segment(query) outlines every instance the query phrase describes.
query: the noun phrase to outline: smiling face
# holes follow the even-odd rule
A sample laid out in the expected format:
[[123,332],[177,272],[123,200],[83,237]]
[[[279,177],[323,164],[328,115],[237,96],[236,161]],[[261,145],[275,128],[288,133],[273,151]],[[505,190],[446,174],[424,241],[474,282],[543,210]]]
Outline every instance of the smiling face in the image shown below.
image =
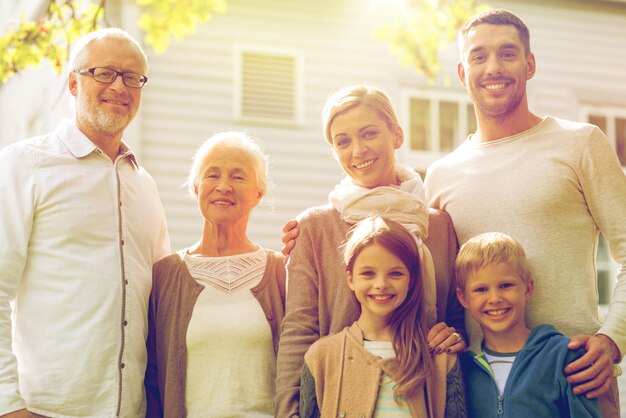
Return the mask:
[[467,89],[474,104],[478,118],[503,119],[510,118],[528,111],[526,92],[526,82],[534,76],[535,70],[535,58],[533,54],[526,51],[516,27],[512,25],[479,24],[471,28],[463,38],[461,50],[461,61],[458,65],[458,77]]
[[[96,138],[102,134],[121,136],[122,132],[133,119],[139,107],[142,89],[125,87],[120,76],[111,84],[101,83],[95,80],[91,74],[80,75],[73,72],[69,76],[69,86],[71,94],[76,97],[76,123],[79,129],[90,138]],[[135,45],[124,39],[112,38],[103,38],[92,41],[86,48],[85,53],[87,58],[84,62],[83,68],[103,67],[122,72],[133,72],[139,74],[146,74],[146,67],[142,55]]]
[[363,248],[356,257],[351,272],[346,273],[348,285],[361,305],[362,312],[359,321],[363,320],[376,324],[387,323],[392,312],[402,305],[408,294],[410,279],[409,271],[403,262],[395,255],[378,243],[372,243]]
[[334,153],[343,170],[357,185],[368,188],[397,184],[394,151],[402,145],[403,139],[402,129],[398,126],[394,128],[390,128],[387,123],[376,110],[366,105],[359,105],[336,115],[330,125],[330,136]]
[[485,339],[485,343],[488,347],[497,351],[502,351],[502,342],[509,343],[515,346],[523,345],[529,333],[524,317],[525,307],[533,292],[533,281],[529,280],[527,284],[518,276],[513,265],[507,262],[501,262],[494,264],[489,264],[468,275],[465,284],[465,290],[457,289],[457,295],[461,303],[481,326]]
[[209,151],[200,169],[197,183],[194,188],[198,201],[199,207],[206,221],[218,225],[247,225],[250,212],[259,202],[264,193],[259,189],[252,154],[238,147],[226,144],[217,144]]

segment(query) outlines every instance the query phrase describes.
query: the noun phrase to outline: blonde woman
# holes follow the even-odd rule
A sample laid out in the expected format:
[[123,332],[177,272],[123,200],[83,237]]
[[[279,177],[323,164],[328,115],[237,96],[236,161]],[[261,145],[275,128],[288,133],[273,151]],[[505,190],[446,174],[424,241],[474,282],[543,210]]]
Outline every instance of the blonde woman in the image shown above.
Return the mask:
[[[441,211],[429,211],[425,204],[422,180],[414,170],[396,163],[395,152],[403,143],[403,132],[387,95],[378,88],[356,85],[338,91],[329,98],[323,112],[324,134],[346,176],[329,195],[329,205],[308,209],[298,216],[298,239],[287,264],[289,289],[278,357],[276,413],[280,418],[298,416],[299,387],[304,355],[310,345],[321,337],[339,332],[359,318],[360,304],[345,283],[345,266],[339,246],[344,242],[350,226],[371,215],[378,214],[401,224],[412,233],[418,242],[425,287],[425,312],[428,327],[436,321],[446,322],[459,330],[463,329],[463,310],[456,299],[452,283],[457,242],[449,217]],[[438,351],[459,351],[465,348],[465,341],[454,328],[438,322],[428,334],[429,348]]]

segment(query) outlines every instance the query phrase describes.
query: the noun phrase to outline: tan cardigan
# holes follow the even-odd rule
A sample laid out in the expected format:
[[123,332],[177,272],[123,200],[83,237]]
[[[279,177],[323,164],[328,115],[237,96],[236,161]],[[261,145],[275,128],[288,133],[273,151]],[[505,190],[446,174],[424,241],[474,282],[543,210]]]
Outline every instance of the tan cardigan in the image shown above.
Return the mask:
[[[360,313],[360,305],[346,284],[345,267],[339,247],[344,241],[350,225],[343,221],[339,212],[326,205],[309,209],[298,216],[300,235],[287,263],[288,289],[285,318],[282,325],[281,339],[277,362],[276,405],[275,417],[284,418],[297,416],[300,380],[305,354],[310,345],[321,337],[339,332],[357,320]],[[464,312],[456,297],[454,283],[454,262],[457,250],[456,236],[449,217],[444,211],[430,209],[429,214],[429,236],[425,241],[433,257],[436,276],[438,321],[445,321],[448,325],[463,329]]]
[[[153,268],[153,285],[149,308],[148,361],[145,382],[148,404],[146,417],[159,417],[176,418],[185,416],[186,352],[186,340],[187,328],[198,296],[204,287],[193,279],[184,262],[178,254],[172,254],[155,264]],[[279,338],[279,327],[284,315],[285,285],[284,256],[273,251],[266,249],[268,256],[264,274],[259,284],[250,290],[262,307],[271,329],[275,354],[278,350]]]
[[[314,384],[315,394],[322,417],[369,417],[373,416],[379,390],[379,386],[383,372],[387,373],[394,380],[394,375],[389,369],[390,359],[384,360],[366,350],[363,345],[363,335],[356,323],[337,334],[320,339],[310,347],[305,356],[305,370],[310,371]],[[416,395],[405,399],[414,417],[433,418],[443,418],[446,405],[446,385],[447,375],[457,362],[457,356],[444,354],[433,356],[433,374],[426,380],[425,389],[418,391]],[[310,389],[306,383],[307,379],[303,376],[302,396],[308,398],[305,394],[310,393]],[[305,398],[301,401],[304,407]]]

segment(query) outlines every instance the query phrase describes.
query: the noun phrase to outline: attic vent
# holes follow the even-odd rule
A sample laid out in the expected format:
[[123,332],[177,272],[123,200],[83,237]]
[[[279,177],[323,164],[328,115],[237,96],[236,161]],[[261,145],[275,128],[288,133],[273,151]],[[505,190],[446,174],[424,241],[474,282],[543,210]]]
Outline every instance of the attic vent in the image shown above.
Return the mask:
[[239,90],[238,94],[239,104],[238,118],[249,120],[295,123],[299,122],[298,55],[291,53],[284,53],[266,52],[255,50],[241,50],[240,55]]

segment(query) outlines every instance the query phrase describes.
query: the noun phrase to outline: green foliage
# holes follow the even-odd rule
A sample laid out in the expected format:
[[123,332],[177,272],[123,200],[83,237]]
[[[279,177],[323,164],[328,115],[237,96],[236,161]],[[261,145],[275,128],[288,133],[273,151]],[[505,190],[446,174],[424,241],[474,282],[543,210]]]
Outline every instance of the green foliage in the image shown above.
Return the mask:
[[375,38],[388,41],[391,53],[399,56],[400,62],[404,65],[413,67],[417,72],[425,75],[432,81],[441,70],[439,52],[455,40],[457,32],[467,20],[477,13],[490,8],[486,6],[477,6],[475,0],[405,0],[407,12],[394,22],[385,22],[378,26],[374,32]]
[[104,12],[102,5],[96,4],[81,5],[78,1],[72,2],[61,0],[51,0],[43,18],[37,21],[22,20],[17,26],[8,30],[4,35],[0,36],[0,81],[4,83],[12,76],[27,68],[39,66],[45,57],[50,61],[55,71],[60,72],[68,54],[68,45],[80,35],[96,28],[97,22],[101,20]]
[[139,27],[146,32],[145,42],[153,47],[156,52],[162,52],[167,48],[172,37],[179,40],[193,33],[197,25],[209,20],[213,12],[223,13],[226,9],[226,0],[137,0],[137,2],[144,10],[139,19]]
[[[103,25],[106,0],[86,0],[86,3],[80,0],[49,0],[48,7],[40,20],[22,20],[18,25],[14,25],[0,36],[0,82],[4,83],[12,76],[30,67],[38,67],[45,58],[50,61],[55,71],[60,72],[67,61],[69,46],[75,39]],[[214,12],[223,13],[226,8],[226,0],[135,0],[141,9],[138,25],[145,33],[145,42],[158,52],[162,52],[167,48],[171,39],[180,39],[193,33],[198,24],[206,22]]]

